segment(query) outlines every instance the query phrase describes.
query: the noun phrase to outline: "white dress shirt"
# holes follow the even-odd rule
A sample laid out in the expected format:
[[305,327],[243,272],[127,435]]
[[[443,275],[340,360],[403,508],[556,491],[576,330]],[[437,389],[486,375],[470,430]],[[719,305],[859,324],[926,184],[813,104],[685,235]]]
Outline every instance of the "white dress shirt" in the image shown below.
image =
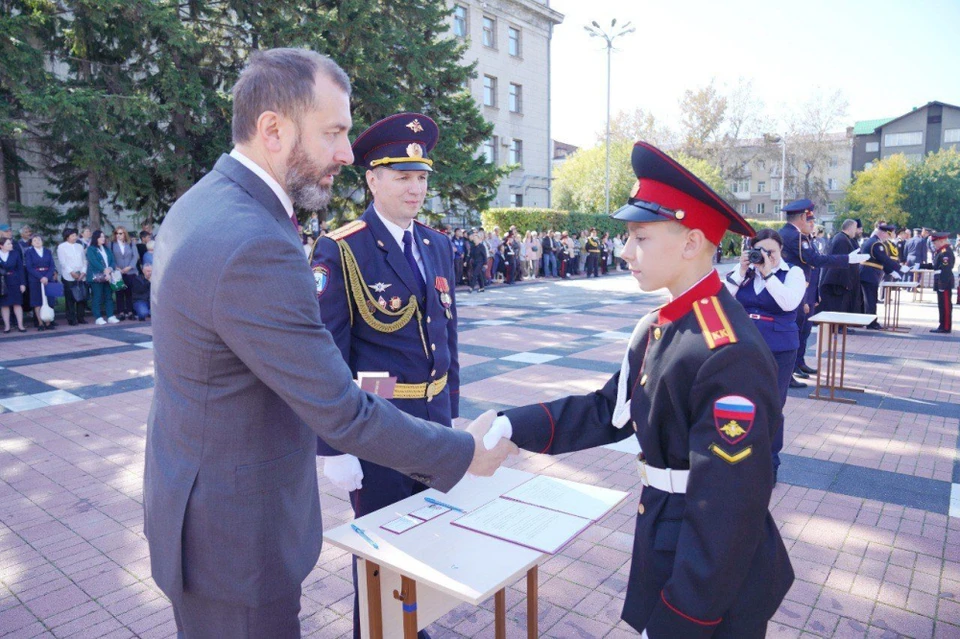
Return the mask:
[[[775,274],[766,280],[757,271],[757,276],[753,278],[753,285],[755,293],[759,294],[765,287],[783,311],[791,311],[797,308],[801,302],[806,291],[807,285],[803,272],[799,267],[791,266],[781,259],[777,271],[787,271],[787,275],[783,283]],[[739,266],[725,278],[725,284],[729,292],[735,296],[744,278],[740,274]]]
[[262,179],[278,198],[287,214],[292,219],[294,215],[294,210],[292,200],[276,180],[253,161],[234,148],[229,155],[238,161]]
[[[406,230],[397,225],[378,212],[374,204],[374,210],[380,220],[397,242],[402,252],[403,248],[403,235],[408,230],[413,233],[415,224],[412,220]],[[426,280],[426,275],[423,260],[418,247],[415,236],[411,244],[412,248],[412,252],[420,271],[422,277]]]
[[57,256],[60,266],[59,270],[64,281],[75,281],[72,275],[73,272],[81,272],[81,280],[83,280],[87,270],[85,250],[82,244],[78,241],[72,244],[65,241],[57,246]]

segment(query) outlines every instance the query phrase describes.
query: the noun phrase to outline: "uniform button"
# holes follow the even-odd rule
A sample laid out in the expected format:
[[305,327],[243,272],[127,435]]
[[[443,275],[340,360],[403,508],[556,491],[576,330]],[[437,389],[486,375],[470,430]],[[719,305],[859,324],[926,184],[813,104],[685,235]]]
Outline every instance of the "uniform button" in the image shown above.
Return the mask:
[[639,515],[643,515],[645,511],[645,508],[643,504],[641,502],[638,507],[638,513]]
[[427,322],[428,324],[432,322],[432,319],[429,315],[427,318]]
[[632,420],[632,425],[635,432],[639,431],[638,430],[638,426],[635,420],[633,422]]
[[432,370],[431,375],[433,377],[435,377],[437,373],[436,369]]
[[641,378],[640,381],[640,385],[643,386],[647,383],[648,377],[645,373]]
[[662,335],[662,331],[660,327],[656,327],[654,331],[654,337],[657,341],[658,340],[660,339]]
[[431,349],[432,351],[436,351],[436,347],[435,344],[431,344]]

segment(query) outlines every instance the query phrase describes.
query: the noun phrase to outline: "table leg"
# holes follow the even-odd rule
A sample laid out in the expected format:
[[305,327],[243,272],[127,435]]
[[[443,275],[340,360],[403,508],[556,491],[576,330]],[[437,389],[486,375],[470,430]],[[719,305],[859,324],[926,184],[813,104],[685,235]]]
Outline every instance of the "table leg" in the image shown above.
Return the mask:
[[528,639],[537,639],[538,635],[538,566],[534,566],[527,572],[527,627]]
[[500,589],[495,595],[495,639],[506,639],[506,600],[505,589]]
[[394,598],[402,602],[403,616],[403,633],[404,639],[416,639],[418,634],[417,606],[416,581],[406,576],[401,576],[401,592],[394,590]]
[[[817,363],[816,384],[814,393],[810,394],[810,398],[819,398],[821,385],[821,371],[824,371],[822,361],[824,334],[825,330],[828,330],[829,324],[820,324],[818,329],[817,348]],[[825,373],[823,377],[828,378],[828,373]]]
[[[846,327],[824,322],[820,324],[818,339],[818,369],[817,386],[815,392],[808,395],[812,399],[842,403],[856,404],[854,400],[836,396],[836,390],[847,390],[863,392],[862,389],[850,389],[843,386],[846,337]],[[830,389],[830,394],[821,393],[820,370],[824,366],[824,386]],[[825,365],[821,361],[821,355],[824,349],[824,342],[828,351]],[[843,334],[842,347],[838,349],[839,333],[842,329]],[[839,384],[837,377],[837,369],[838,353],[839,351],[840,373]]]
[[368,609],[369,639],[383,639],[383,626],[381,600],[381,591],[380,572],[379,565],[368,560],[365,560],[366,585]]
[[[836,368],[837,362],[838,328],[835,324],[831,324],[829,338],[830,358],[829,362],[830,368],[830,397],[831,401],[835,401],[835,393],[837,386]],[[841,380],[840,384],[842,387],[842,380],[843,370],[841,364]]]

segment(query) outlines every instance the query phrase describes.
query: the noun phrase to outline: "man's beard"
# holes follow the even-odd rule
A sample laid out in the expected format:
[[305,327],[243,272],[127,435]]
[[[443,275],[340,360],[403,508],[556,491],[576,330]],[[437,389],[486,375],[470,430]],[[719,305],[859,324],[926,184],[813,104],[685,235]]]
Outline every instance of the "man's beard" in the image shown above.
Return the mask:
[[331,198],[331,188],[320,183],[323,177],[339,172],[339,165],[334,164],[321,168],[314,161],[309,158],[298,140],[287,161],[285,178],[286,184],[286,190],[295,207],[308,211],[320,211],[326,208]]

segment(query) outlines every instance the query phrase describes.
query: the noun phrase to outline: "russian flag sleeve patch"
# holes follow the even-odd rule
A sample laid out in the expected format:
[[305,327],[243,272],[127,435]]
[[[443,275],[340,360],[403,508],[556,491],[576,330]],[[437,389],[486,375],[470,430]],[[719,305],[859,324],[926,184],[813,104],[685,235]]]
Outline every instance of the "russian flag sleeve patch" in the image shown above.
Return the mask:
[[737,444],[745,438],[752,428],[756,411],[755,405],[748,399],[742,396],[730,395],[716,400],[714,407],[714,419],[716,429],[725,442],[731,445]]

